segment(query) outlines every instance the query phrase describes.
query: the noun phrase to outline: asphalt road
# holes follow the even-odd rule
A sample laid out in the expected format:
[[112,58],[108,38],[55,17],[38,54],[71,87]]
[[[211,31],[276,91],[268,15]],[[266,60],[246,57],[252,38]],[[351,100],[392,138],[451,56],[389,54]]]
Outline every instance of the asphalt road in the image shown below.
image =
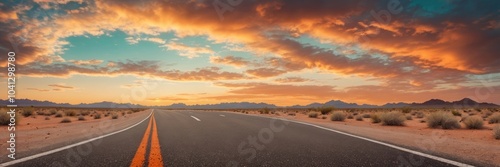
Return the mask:
[[128,130],[92,142],[12,165],[17,166],[113,166],[211,166],[319,166],[323,167],[328,166],[453,166],[453,165],[357,138],[298,123],[234,113],[193,111],[164,111],[155,109],[154,113],[151,118]]

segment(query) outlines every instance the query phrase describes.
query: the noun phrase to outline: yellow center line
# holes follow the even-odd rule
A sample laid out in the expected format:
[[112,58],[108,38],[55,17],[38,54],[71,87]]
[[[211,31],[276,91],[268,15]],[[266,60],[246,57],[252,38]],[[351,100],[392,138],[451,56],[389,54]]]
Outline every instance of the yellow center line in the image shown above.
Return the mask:
[[150,134],[151,127],[152,121],[154,118],[154,113],[153,113],[148,124],[148,126],[145,133],[137,150],[130,166],[131,167],[142,167],[145,161],[146,149],[148,142]]
[[161,152],[158,136],[156,122],[157,121],[153,120],[153,130],[151,142],[151,147],[149,157],[149,162],[148,166],[151,167],[161,167],[163,166],[163,162]]
[[148,126],[134,157],[130,166],[131,167],[142,167],[144,164],[146,157],[147,151],[146,149],[149,141],[149,137],[151,133],[151,128],[152,126],[151,146],[149,154],[148,166],[151,167],[156,167],[163,166],[163,162],[158,136],[156,122],[154,118],[154,113],[153,113],[150,120],[148,124]]

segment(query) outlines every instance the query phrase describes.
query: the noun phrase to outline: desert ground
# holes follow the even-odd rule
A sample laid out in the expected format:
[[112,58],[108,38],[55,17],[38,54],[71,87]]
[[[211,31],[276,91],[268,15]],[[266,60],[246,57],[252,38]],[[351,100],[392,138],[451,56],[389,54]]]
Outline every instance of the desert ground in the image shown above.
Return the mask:
[[[238,113],[269,117],[281,118],[314,124],[352,134],[381,141],[432,154],[453,157],[466,161],[478,163],[487,166],[498,166],[500,163],[500,125],[500,113],[498,109],[463,109],[457,110],[435,109],[337,109],[332,111],[327,114],[322,114],[320,109],[262,109],[258,110],[232,110]],[[431,116],[434,113],[444,114],[453,118],[459,126],[456,127],[444,125],[445,129],[441,126],[430,127],[429,122],[435,123],[436,118]],[[380,119],[378,123],[373,122],[377,116],[380,118],[383,113],[397,113],[398,118],[385,118],[388,119],[396,119],[397,124],[393,125],[389,125],[391,120],[386,123]],[[343,120],[332,120],[332,116],[337,114],[344,115]]]
[[[25,108],[19,108],[17,113],[16,138],[16,157],[24,157],[50,150],[102,135],[123,129],[132,125],[144,119],[150,114],[150,110],[142,109],[90,109],[68,108],[37,108],[27,107]],[[8,141],[7,126],[2,125],[0,131],[0,141]],[[1,155],[7,155],[8,151],[3,148],[0,152]],[[6,148],[7,142],[0,142],[0,147]],[[1,156],[0,161],[5,162],[8,158],[5,156]],[[4,114],[6,109],[1,109]]]

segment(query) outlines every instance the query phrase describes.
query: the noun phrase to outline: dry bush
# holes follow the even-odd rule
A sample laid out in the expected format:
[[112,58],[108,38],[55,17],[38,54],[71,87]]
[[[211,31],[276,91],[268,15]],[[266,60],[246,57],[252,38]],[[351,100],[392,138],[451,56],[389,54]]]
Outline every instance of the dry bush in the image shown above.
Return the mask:
[[97,113],[94,115],[94,119],[100,119],[101,118],[101,114]]
[[380,123],[382,121],[380,117],[380,114],[379,113],[378,113],[371,114],[371,118],[370,116],[372,123]]
[[31,109],[26,108],[24,109],[23,109],[21,113],[24,117],[28,117],[33,115],[33,110]]
[[322,115],[326,115],[330,113],[333,109],[332,107],[323,107],[319,109]]
[[493,114],[489,117],[488,123],[490,124],[499,123],[500,123],[500,113],[495,113]]
[[111,118],[114,119],[118,119],[118,114],[114,113],[112,115],[111,113]]
[[498,140],[499,138],[500,140],[500,125],[497,125],[493,127],[493,132],[494,138]]
[[308,115],[309,118],[317,118],[319,114],[317,113],[319,112],[309,112]]
[[[7,114],[7,110],[0,110],[0,125],[8,125],[10,122],[10,118],[11,120],[10,114]],[[19,123],[20,119],[20,118],[16,112],[15,117],[15,119],[14,117],[16,124]]]
[[428,127],[433,128],[437,128],[441,126],[443,129],[447,129],[460,128],[460,125],[457,119],[455,119],[453,115],[451,113],[441,112],[436,112],[429,114],[426,118]]
[[55,115],[55,117],[62,117],[63,116],[62,112],[57,112]]
[[468,129],[481,129],[483,127],[484,121],[483,123],[483,118],[482,118],[479,116],[473,116],[465,118],[464,123]]
[[366,113],[361,116],[364,118],[370,118],[371,116],[371,114],[367,113]]
[[462,113],[461,112],[456,110],[452,110],[451,113],[455,116],[462,116]]
[[63,118],[65,119],[61,120],[61,123],[69,123],[72,121],[68,118]]
[[357,115],[355,118],[356,121],[363,121],[363,117],[361,115]]
[[409,120],[413,120],[413,119],[412,115],[406,115],[406,119]]
[[406,120],[405,115],[400,112],[388,112],[380,115],[380,118],[383,125],[396,126],[400,126],[404,125],[404,121]]
[[64,112],[65,116],[76,116],[76,112],[73,110],[65,110]]
[[330,118],[331,118],[331,121],[344,121],[346,118],[345,112],[344,114],[342,111],[337,111],[333,113]]
[[351,114],[348,114],[347,117],[347,119],[353,119],[355,117]]
[[83,115],[79,115],[81,116],[78,116],[78,120],[81,121],[82,121],[86,120],[84,116]]
[[419,112],[415,112],[417,113],[415,114],[417,118],[424,118],[425,117],[425,113],[421,111],[417,111]]

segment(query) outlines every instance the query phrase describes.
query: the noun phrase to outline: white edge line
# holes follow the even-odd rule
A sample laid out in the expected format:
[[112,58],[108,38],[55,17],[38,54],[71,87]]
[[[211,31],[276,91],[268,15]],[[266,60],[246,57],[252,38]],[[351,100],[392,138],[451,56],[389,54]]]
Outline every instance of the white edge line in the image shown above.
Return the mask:
[[395,145],[372,139],[367,138],[344,132],[332,129],[317,125],[309,123],[286,119],[287,118],[276,118],[263,116],[246,114],[234,113],[236,114],[266,118],[271,119],[284,119],[284,120],[296,123],[310,126],[329,131],[345,135],[356,138],[375,143],[382,145],[402,151],[410,153],[435,160],[453,165],[463,167],[474,167],[474,166],[467,164],[455,161],[440,157],[432,155],[409,149],[401,147]]
[[100,136],[90,139],[73,144],[62,147],[48,151],[37,154],[7,162],[0,164],[0,166],[7,166],[12,165],[30,160],[37,158],[55,153],[61,151],[77,146],[91,142],[106,137],[125,131],[134,127],[140,124],[149,118],[150,118],[154,110],[154,108],[149,115],[149,116],[144,119],[141,121],[133,125],[118,131],[113,132],[105,135]]
[[201,121],[201,120],[193,116],[190,116],[197,121]]

